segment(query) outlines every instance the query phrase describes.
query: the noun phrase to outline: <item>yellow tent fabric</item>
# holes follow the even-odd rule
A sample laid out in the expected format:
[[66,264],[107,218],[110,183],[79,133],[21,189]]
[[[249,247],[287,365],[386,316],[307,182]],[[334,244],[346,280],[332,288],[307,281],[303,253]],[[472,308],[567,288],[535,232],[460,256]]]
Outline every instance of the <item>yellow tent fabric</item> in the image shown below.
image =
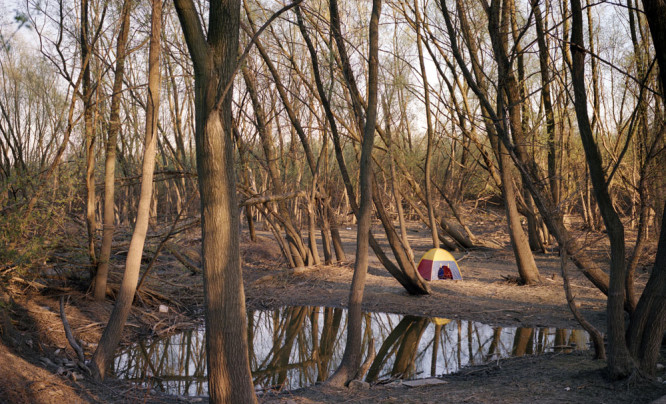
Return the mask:
[[431,280],[440,280],[444,279],[463,280],[461,271],[454,257],[447,251],[443,249],[433,248],[424,254],[418,265],[418,271],[424,279]]

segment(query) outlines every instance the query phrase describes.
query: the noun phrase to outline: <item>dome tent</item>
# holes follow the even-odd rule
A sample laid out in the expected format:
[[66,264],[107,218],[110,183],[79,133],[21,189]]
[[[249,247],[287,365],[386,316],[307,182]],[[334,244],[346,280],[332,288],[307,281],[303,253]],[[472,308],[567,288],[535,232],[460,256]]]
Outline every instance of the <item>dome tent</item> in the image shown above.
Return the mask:
[[418,265],[418,271],[423,278],[427,280],[440,280],[445,279],[462,280],[462,276],[461,271],[454,257],[447,251],[443,249],[433,248],[424,254]]

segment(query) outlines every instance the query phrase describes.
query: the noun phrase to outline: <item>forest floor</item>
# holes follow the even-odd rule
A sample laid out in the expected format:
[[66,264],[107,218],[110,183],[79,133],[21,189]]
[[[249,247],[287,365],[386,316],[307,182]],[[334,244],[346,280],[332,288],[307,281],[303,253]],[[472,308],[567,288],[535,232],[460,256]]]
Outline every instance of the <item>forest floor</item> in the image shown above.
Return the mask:
[[[99,304],[75,282],[62,282],[63,274],[71,272],[82,259],[71,254],[58,253],[45,262],[39,277],[15,276],[0,290],[0,324],[3,342],[0,346],[0,402],[20,403],[137,402],[157,403],[200,402],[206,399],[169,396],[148,388],[111,378],[101,383],[93,381],[76,364],[76,357],[66,341],[59,314],[59,297],[70,296],[65,310],[74,333],[83,343],[89,358],[112,308],[112,298]],[[609,381],[604,374],[605,362],[593,359],[591,351],[579,351],[568,354],[557,353],[499,360],[489,364],[465,368],[455,374],[441,376],[437,385],[411,387],[398,383],[339,389],[318,385],[293,391],[268,393],[259,398],[264,403],[374,402],[417,403],[516,403],[531,402],[554,403],[648,403],[666,395],[665,375],[662,367],[655,380]],[[477,236],[500,243],[500,248],[454,253],[463,272],[464,281],[440,281],[431,283],[432,295],[416,297],[409,296],[372,255],[364,298],[364,310],[477,321],[494,326],[579,328],[567,305],[562,284],[560,259],[556,251],[534,255],[544,282],[538,286],[520,286],[513,281],[517,273],[500,211],[476,212],[470,226]],[[322,265],[296,271],[288,270],[270,233],[260,230],[258,242],[252,242],[244,235],[241,250],[248,309],[265,309],[296,305],[346,307],[352,273],[355,242],[355,226],[344,226],[341,231],[348,261],[331,265]],[[188,271],[166,251],[161,256],[138,296],[123,337],[125,344],[150,336],[163,335],[194,327],[202,312],[201,276]],[[604,333],[605,329],[605,297],[570,265],[572,289],[578,306],[584,316]],[[409,239],[417,258],[430,248],[429,234],[422,225],[409,225]],[[577,230],[601,262],[608,262],[604,235]],[[183,255],[195,255],[201,238],[192,231],[180,234],[174,242]],[[657,246],[651,245],[637,272],[637,286],[645,285]],[[123,261],[122,251],[116,255],[115,275],[111,277],[111,292],[117,288]],[[160,305],[168,306],[168,313],[160,312]],[[375,235],[384,233],[377,225]],[[663,350],[661,363],[666,363]]]

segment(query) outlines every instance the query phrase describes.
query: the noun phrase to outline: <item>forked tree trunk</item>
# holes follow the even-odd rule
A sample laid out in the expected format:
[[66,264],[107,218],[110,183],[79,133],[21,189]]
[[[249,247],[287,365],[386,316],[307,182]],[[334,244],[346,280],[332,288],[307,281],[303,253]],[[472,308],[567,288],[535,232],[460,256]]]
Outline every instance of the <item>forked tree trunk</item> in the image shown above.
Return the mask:
[[[486,11],[488,15],[488,28],[493,46],[493,53],[498,66],[498,83],[497,108],[498,114],[503,120],[504,127],[502,132],[505,134],[509,132],[504,121],[505,109],[508,109],[508,121],[516,146],[516,153],[523,162],[526,158],[524,148],[525,137],[523,131],[523,125],[521,117],[521,100],[518,86],[508,54],[509,0],[493,0],[490,6]],[[500,140],[498,151],[506,206],[512,245],[516,259],[520,276],[525,284],[541,283],[540,275],[533,258],[529,241],[525,235],[519,217],[516,217],[517,211],[516,203],[517,191],[513,186],[511,171],[513,164]],[[504,105],[504,96],[507,100],[509,105]]]
[[121,13],[121,25],[118,37],[116,53],[116,65],[110,110],[109,131],[106,145],[104,211],[103,218],[103,233],[100,257],[94,283],[94,299],[100,301],[105,299],[106,289],[112,243],[115,226],[115,174],[117,137],[120,127],[120,118],[119,114],[126,48],[129,30],[131,4],[130,0],[124,0]]
[[193,64],[195,80],[196,142],[197,167],[201,202],[202,232],[202,258],[204,273],[204,285],[209,392],[211,403],[253,403],[257,401],[251,376],[248,355],[247,326],[239,247],[239,222],[234,165],[234,150],[232,116],[232,82],[237,65],[240,16],[240,0],[221,0],[210,3],[207,38],[204,33],[196,6],[192,0],[174,0],[175,5]]
[[150,42],[148,76],[148,98],[146,112],[146,122],[145,145],[142,167],[141,191],[137,213],[137,218],[127,256],[125,270],[115,306],[92,359],[93,371],[97,378],[103,379],[107,368],[112,361],[133,301],[138,281],[145,239],[147,234],[153,185],[158,116],[159,109],[160,77],[159,65],[161,28],[162,6],[161,0],[152,0],[151,36]]

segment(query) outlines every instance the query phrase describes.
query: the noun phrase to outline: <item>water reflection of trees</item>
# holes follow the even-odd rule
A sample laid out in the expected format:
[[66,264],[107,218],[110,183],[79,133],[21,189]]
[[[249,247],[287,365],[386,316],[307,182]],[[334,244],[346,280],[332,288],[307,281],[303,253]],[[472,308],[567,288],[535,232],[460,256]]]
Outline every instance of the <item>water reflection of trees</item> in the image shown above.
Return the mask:
[[167,338],[148,341],[142,341],[121,352],[114,360],[114,372],[116,376],[143,384],[148,383],[161,390],[166,392],[190,395],[200,395],[207,394],[206,358],[204,333],[200,330],[190,330]]
[[[364,316],[363,350],[367,352],[371,338],[377,343],[378,349],[366,375],[367,382],[398,378],[413,378],[435,376],[455,372],[464,366],[485,363],[507,357],[539,354],[550,350],[569,352],[575,349],[586,349],[588,338],[585,331],[544,328],[511,328],[493,327],[473,322],[380,313],[369,313]],[[347,316],[344,310],[336,308],[304,307],[289,307],[277,310],[249,312],[248,319],[250,362],[256,388],[260,390],[273,389],[292,389],[325,381],[339,363],[343,354]],[[178,394],[195,395],[206,394],[205,344],[203,330],[193,330],[162,339],[141,342],[123,351],[114,362],[114,369],[117,376],[143,383],[151,383],[160,390]]]

